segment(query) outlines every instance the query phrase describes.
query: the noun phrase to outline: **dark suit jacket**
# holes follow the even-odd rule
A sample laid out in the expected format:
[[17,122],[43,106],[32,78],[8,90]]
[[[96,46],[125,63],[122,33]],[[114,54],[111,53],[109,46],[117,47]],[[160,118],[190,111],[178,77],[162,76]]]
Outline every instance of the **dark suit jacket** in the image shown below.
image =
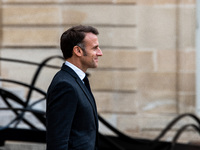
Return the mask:
[[97,149],[98,118],[97,113],[95,102],[93,98],[89,92],[86,87],[76,73],[69,67],[63,64],[61,70],[56,74],[51,83],[47,92],[47,109],[46,113],[47,123],[47,150],[93,150]]

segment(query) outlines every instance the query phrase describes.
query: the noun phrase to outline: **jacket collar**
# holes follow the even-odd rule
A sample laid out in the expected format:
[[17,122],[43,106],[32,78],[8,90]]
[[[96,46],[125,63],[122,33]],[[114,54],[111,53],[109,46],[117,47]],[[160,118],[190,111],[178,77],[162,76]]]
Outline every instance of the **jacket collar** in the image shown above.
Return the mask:
[[75,78],[80,78],[78,76],[73,69],[72,70],[69,66],[65,65],[65,64],[64,62],[61,68],[61,70],[63,70],[67,72]]

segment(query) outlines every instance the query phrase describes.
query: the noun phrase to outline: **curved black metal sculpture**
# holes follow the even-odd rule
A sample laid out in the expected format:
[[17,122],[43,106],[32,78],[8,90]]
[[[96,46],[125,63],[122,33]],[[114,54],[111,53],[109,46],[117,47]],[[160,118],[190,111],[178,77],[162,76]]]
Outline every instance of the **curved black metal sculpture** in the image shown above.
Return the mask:
[[[45,127],[45,110],[37,110],[33,108],[36,104],[45,101],[46,96],[46,92],[39,88],[35,86],[35,84],[41,71],[44,67],[55,68],[57,69],[61,67],[51,65],[47,65],[48,62],[53,59],[59,59],[63,60],[62,56],[53,56],[46,59],[40,63],[35,63],[31,62],[5,58],[0,58],[0,61],[8,61],[18,63],[23,63],[31,65],[36,65],[38,66],[36,71],[32,78],[31,84],[29,84],[18,81],[6,79],[0,79],[0,82],[8,82],[22,86],[28,88],[28,92],[27,96],[25,100],[23,100],[19,97],[6,89],[0,88],[0,97],[7,107],[0,107],[0,111],[12,111],[15,116],[14,119],[10,120],[5,126],[0,127],[0,146],[2,146],[6,140],[27,141],[45,143],[45,136],[46,132]],[[99,142],[100,150],[189,150],[187,149],[194,150],[200,150],[200,145],[182,144],[176,143],[178,138],[185,129],[190,126],[194,128],[200,134],[200,122],[199,118],[192,114],[184,114],[179,116],[169,123],[163,131],[154,140],[146,139],[139,139],[130,137],[121,132],[117,129],[111,125],[104,119],[99,115],[99,121],[103,124],[109,129],[117,135],[113,136],[104,135],[99,132]],[[196,122],[196,124],[187,124],[182,127],[177,133],[174,138],[172,142],[159,141],[167,132],[167,131],[171,129],[173,125],[181,119],[186,116],[193,118]],[[40,128],[33,122],[24,117],[26,113],[30,113],[43,125],[43,129]],[[33,91],[38,93],[43,97],[31,103],[31,98]],[[18,125],[22,122],[30,128],[18,128]],[[17,108],[13,107],[11,100],[21,106],[21,108]]]

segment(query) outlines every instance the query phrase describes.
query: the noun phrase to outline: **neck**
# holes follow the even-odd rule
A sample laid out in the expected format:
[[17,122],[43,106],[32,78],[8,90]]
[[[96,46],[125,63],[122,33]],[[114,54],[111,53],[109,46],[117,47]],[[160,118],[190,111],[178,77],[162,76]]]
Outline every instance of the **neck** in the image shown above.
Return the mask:
[[74,65],[80,69],[81,69],[85,74],[87,69],[83,69],[83,68],[79,60],[71,58],[69,58],[65,60],[67,61]]

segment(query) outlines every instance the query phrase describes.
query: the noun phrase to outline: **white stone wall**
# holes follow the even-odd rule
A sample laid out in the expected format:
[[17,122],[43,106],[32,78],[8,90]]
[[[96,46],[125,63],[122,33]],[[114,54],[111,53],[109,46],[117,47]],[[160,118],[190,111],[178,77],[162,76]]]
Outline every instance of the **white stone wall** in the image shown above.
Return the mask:
[[[91,73],[90,80],[92,89],[95,96],[99,113],[116,127],[125,133],[134,137],[155,138],[158,134],[173,118],[179,114],[188,112],[195,113],[195,30],[196,20],[195,16],[196,0],[167,0],[163,1],[151,0],[1,0],[1,45],[0,56],[3,57],[38,62],[52,55],[61,55],[59,48],[59,39],[61,34],[68,28],[73,25],[80,24],[85,24],[97,27],[100,33],[99,38],[100,46],[104,54],[100,60],[98,69],[91,69],[87,72]],[[18,80],[29,83],[36,68],[35,66],[17,64],[1,61],[0,77]],[[41,74],[36,86],[46,90],[50,81],[56,70],[45,69]],[[21,96],[25,99],[27,90],[17,86],[1,82],[1,86],[16,91],[20,89]],[[195,139],[198,137],[191,132],[182,137],[183,141]],[[49,63],[59,66],[62,64],[62,60],[54,60]],[[173,129],[165,139],[170,139],[175,131]],[[33,100],[38,99],[39,95],[35,94]],[[105,130],[101,125],[101,130]]]

